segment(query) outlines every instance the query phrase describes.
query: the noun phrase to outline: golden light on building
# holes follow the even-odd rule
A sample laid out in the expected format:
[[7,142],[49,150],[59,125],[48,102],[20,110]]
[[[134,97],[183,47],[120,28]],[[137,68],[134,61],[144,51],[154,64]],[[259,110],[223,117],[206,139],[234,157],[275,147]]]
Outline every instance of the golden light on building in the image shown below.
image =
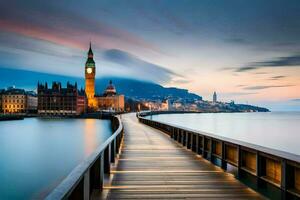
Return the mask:
[[2,92],[1,96],[2,96],[1,100],[2,108],[3,113],[9,114],[10,113],[24,113],[38,109],[37,108],[37,98],[35,94],[31,92],[26,92],[25,90],[21,89],[12,88],[8,88],[7,90]]
[[111,81],[102,95],[96,95],[95,92],[95,79],[96,71],[95,62],[93,58],[93,52],[90,44],[89,50],[88,53],[88,57],[85,66],[85,91],[88,103],[89,110],[90,109],[96,111],[104,110],[111,111],[121,112],[124,111],[125,105],[125,99],[124,95],[118,95],[114,86]]
[[95,77],[96,73],[95,62],[93,58],[93,52],[91,48],[91,44],[90,42],[90,47],[88,53],[88,57],[85,66],[85,90],[88,102],[88,107],[91,108],[95,109],[97,105],[96,106],[95,93]]

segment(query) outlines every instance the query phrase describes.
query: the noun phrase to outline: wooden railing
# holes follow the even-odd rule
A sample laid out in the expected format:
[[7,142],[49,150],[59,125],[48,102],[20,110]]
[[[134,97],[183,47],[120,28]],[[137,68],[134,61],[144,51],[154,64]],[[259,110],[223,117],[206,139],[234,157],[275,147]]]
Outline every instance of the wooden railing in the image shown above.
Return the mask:
[[[226,170],[231,172],[239,178],[247,176],[250,177],[255,178],[255,186],[251,187],[257,190],[268,193],[267,190],[271,190],[271,195],[266,195],[270,197],[275,197],[275,193],[279,199],[296,199],[300,198],[300,156],[293,154],[256,145],[228,138],[199,131],[192,130],[187,128],[171,124],[155,121],[145,118],[146,115],[150,115],[152,113],[144,113],[140,114],[136,114],[140,122],[162,131],[169,135],[174,140],[206,159]],[[273,189],[269,189],[271,184],[271,188],[276,188],[276,192],[272,194]]]
[[49,200],[58,199],[90,199],[92,193],[96,190],[102,191],[103,185],[103,180],[104,174],[110,174],[110,164],[115,162],[115,158],[119,151],[120,146],[123,136],[123,127],[120,118],[114,116],[111,120],[114,133],[102,144],[98,147],[92,155],[88,157],[85,161],[80,164],[45,198]]

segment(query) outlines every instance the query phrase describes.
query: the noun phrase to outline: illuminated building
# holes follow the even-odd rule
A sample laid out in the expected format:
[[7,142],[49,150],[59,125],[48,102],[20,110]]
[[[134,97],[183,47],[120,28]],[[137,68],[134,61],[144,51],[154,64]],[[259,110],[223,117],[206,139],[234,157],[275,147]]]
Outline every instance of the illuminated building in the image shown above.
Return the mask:
[[93,58],[93,52],[91,46],[91,42],[90,45],[88,52],[88,57],[85,66],[85,91],[87,99],[88,105],[89,110],[98,111],[106,110],[111,111],[121,112],[124,111],[125,104],[125,100],[124,95],[120,95],[116,93],[116,90],[111,81],[110,82],[108,86],[104,92],[103,95],[96,95],[95,92],[95,77],[96,71],[95,62]]
[[125,104],[125,100],[124,95],[119,95],[117,94],[115,86],[112,83],[112,81],[110,81],[102,96],[96,96],[98,110],[104,110],[120,112],[124,111]]
[[5,90],[1,89],[0,90],[0,113],[4,112],[3,111],[2,104],[2,97]]
[[161,104],[161,109],[162,111],[166,111],[170,110],[170,105],[169,100],[164,100]]
[[92,109],[96,109],[97,105],[96,106],[95,93],[95,77],[96,71],[95,62],[93,58],[93,52],[91,48],[91,42],[88,53],[88,57],[85,66],[85,91],[87,98],[88,103],[88,107]]
[[61,83],[57,82],[53,82],[51,88],[48,88],[47,83],[43,84],[38,84],[38,113],[41,115],[67,115],[65,116],[73,115],[77,115],[81,114],[85,112],[86,103],[86,99],[84,90],[77,90],[77,83],[74,85],[67,83],[67,88],[62,88]]
[[26,91],[23,89],[18,89],[11,87],[6,90],[2,92],[2,108],[3,112],[7,114],[10,113],[26,113],[35,112],[37,109],[37,98],[35,93]]

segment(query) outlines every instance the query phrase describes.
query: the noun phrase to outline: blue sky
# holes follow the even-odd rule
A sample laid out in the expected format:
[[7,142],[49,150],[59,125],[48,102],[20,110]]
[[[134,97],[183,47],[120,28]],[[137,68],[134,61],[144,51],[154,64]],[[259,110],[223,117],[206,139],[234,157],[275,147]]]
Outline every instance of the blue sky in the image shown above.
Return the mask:
[[300,1],[294,0],[275,0],[271,1],[261,0],[242,1],[238,0],[219,1],[209,0],[137,0],[123,1],[119,0],[71,1],[16,1],[0,1],[0,67],[79,77],[83,77],[84,73],[83,69],[89,42],[92,41],[97,69],[97,76],[121,76],[157,82],[165,86],[173,86],[185,88],[201,95],[206,99],[211,99],[213,91],[217,91],[221,100],[225,101],[234,100],[240,103],[250,103],[268,107],[274,110],[300,110],[300,27]]

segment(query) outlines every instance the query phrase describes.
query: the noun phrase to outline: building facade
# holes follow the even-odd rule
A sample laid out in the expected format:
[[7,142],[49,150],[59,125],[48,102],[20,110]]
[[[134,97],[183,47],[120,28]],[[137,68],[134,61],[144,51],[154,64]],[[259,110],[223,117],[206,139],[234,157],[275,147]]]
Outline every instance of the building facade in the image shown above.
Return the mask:
[[73,84],[67,83],[67,88],[62,88],[61,83],[57,82],[53,82],[51,88],[48,88],[47,83],[43,84],[38,84],[38,114],[43,115],[57,115],[62,116],[79,115],[85,112],[86,106],[86,100],[85,91],[81,89],[82,90],[77,90],[77,84],[71,85]]
[[15,113],[32,113],[36,112],[37,108],[37,97],[35,93],[31,91],[26,91],[23,89],[17,89],[11,87],[4,91],[2,91],[2,96],[1,94],[2,104],[2,112],[6,114]]
[[2,102],[2,100],[3,94],[5,90],[4,89],[0,89],[0,113],[3,113]]
[[125,108],[125,99],[124,95],[119,95],[117,94],[115,86],[112,83],[112,81],[110,81],[102,96],[96,96],[97,104],[97,109],[99,110],[103,110],[119,112],[123,112]]

